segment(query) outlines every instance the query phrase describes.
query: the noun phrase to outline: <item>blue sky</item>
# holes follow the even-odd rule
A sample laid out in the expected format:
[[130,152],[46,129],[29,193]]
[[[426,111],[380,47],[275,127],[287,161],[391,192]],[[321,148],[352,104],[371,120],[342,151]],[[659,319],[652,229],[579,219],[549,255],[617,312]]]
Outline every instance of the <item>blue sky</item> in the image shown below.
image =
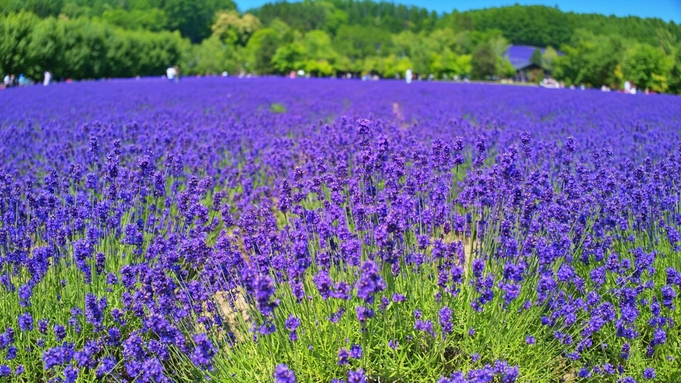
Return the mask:
[[[681,0],[554,0],[550,1],[534,0],[456,0],[452,1],[440,0],[397,0],[394,2],[410,5],[416,5],[440,12],[450,12],[455,8],[461,11],[465,10],[516,4],[541,4],[551,6],[557,5],[562,11],[572,11],[580,13],[600,13],[608,15],[625,16],[631,15],[643,17],[657,17],[667,21],[673,21],[681,24]],[[235,0],[240,10],[245,10],[262,5],[271,1],[265,0]]]

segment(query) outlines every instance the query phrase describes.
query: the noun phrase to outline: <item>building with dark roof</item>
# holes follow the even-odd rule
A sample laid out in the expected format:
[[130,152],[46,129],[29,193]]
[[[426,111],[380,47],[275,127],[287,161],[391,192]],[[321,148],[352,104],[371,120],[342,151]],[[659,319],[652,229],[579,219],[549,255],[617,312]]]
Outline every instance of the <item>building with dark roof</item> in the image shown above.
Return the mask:
[[[515,45],[511,45],[504,54],[505,58],[509,60],[516,72],[516,81],[527,82],[529,72],[533,70],[542,69],[539,65],[531,62],[531,58],[536,49],[539,49],[542,55],[545,53],[545,48],[531,46]],[[563,52],[558,52],[558,56],[562,56]]]

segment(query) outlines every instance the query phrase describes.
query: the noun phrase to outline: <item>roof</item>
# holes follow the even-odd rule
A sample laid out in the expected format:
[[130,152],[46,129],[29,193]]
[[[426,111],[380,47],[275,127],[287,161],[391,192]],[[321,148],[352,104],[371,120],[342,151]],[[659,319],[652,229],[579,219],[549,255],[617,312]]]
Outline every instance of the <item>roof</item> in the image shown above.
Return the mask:
[[[539,49],[542,54],[544,54],[546,48],[537,47],[533,46],[515,45],[511,45],[504,54],[505,58],[506,57],[516,70],[521,70],[526,68],[531,65],[530,60],[535,50],[535,49]],[[558,55],[562,56],[564,54],[562,52],[558,52]]]

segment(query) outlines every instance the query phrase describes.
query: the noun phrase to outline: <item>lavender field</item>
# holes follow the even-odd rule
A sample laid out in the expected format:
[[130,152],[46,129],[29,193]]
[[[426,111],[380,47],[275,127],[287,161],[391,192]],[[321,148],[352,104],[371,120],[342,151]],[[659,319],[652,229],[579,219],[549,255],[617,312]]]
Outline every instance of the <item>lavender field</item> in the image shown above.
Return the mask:
[[681,234],[681,98],[670,96],[648,96],[475,84],[207,78],[171,83],[153,79],[88,82],[0,91],[0,381],[33,382],[380,382],[681,382]]

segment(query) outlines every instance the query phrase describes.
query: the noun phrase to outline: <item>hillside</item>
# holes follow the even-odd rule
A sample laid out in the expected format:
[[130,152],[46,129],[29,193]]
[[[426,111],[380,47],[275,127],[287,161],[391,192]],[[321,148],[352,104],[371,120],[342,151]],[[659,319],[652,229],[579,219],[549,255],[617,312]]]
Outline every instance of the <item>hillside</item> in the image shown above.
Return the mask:
[[[656,19],[571,13],[547,6],[513,6],[440,14],[418,7],[385,2],[338,0],[270,3],[242,14],[235,11],[237,4],[230,0],[21,0],[0,0],[0,63],[3,73],[24,73],[37,80],[47,68],[58,77],[87,78],[160,74],[166,65],[180,64],[185,73],[219,73],[223,71],[265,74],[279,74],[301,69],[315,76],[322,76],[369,73],[392,79],[411,67],[418,74],[437,78],[468,77],[488,79],[518,77],[503,56],[510,44],[550,47],[541,61],[542,70],[570,84],[619,86],[625,78],[653,90],[679,92],[681,25]],[[138,63],[148,61],[149,52],[154,52],[152,62],[142,65]],[[566,53],[564,57],[555,56],[556,48]],[[534,72],[533,80],[544,75]]]

